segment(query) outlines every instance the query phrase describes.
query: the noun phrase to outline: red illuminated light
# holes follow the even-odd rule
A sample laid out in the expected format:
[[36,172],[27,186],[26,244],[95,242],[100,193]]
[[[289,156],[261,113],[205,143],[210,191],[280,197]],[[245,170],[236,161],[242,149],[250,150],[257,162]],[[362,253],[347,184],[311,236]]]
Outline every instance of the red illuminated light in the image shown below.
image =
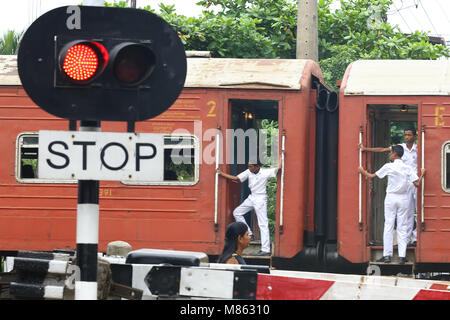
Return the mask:
[[85,81],[91,79],[96,73],[99,67],[99,58],[96,51],[90,46],[84,43],[76,44],[69,48],[65,56],[62,66],[62,68],[68,77],[76,81]]

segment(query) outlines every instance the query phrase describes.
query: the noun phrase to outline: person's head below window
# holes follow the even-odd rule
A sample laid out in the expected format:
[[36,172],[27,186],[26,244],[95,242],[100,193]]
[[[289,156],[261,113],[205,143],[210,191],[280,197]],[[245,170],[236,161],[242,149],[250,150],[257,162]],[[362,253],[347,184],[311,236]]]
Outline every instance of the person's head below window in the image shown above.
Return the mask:
[[244,264],[243,260],[241,256],[244,249],[248,247],[250,242],[250,237],[248,233],[248,228],[244,223],[240,222],[233,222],[227,227],[225,235],[225,243],[223,251],[217,262],[219,263]]

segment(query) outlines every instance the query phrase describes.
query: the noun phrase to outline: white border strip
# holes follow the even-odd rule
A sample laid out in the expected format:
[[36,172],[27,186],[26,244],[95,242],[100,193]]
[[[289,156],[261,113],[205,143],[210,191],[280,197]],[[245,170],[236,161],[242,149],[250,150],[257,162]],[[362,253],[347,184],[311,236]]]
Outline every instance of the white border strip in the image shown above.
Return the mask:
[[77,209],[77,216],[76,239],[76,244],[98,244],[99,232],[99,204],[78,204]]

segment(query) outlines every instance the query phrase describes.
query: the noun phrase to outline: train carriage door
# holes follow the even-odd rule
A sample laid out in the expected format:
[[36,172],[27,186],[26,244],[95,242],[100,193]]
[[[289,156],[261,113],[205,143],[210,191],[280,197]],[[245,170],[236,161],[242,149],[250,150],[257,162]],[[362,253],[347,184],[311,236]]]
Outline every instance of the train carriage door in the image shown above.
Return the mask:
[[[235,176],[247,169],[249,160],[259,159],[263,167],[273,167],[277,165],[278,153],[278,145],[274,146],[276,149],[273,154],[271,153],[272,143],[275,139],[278,144],[278,101],[268,100],[232,99],[229,102],[231,117],[229,127],[231,129],[227,134],[227,155],[225,159],[230,167],[230,174]],[[233,210],[243,202],[250,193],[247,181],[242,184],[236,183],[227,183],[227,190],[228,197],[226,213],[230,213],[226,221],[227,224],[234,221],[232,214]],[[271,224],[270,221],[275,219],[276,197],[276,182],[269,180],[268,185],[268,206],[269,228]],[[244,217],[254,233],[255,239],[259,238],[256,216],[251,211]],[[259,155],[263,155],[262,159]]]
[[433,262],[450,263],[450,258],[448,247],[448,237],[450,230],[450,121],[450,101],[442,102],[423,102],[421,111],[422,126],[419,131],[423,148],[419,148],[419,165],[424,167],[427,171],[423,183],[422,188],[418,189],[419,206],[417,211],[418,229],[417,258],[418,262]]
[[[368,127],[369,133],[366,147],[380,147],[385,148],[396,144],[400,144],[404,142],[404,129],[413,127],[417,129],[418,113],[418,108],[416,104],[399,104],[370,104],[367,106],[369,125]],[[369,227],[368,242],[374,250],[383,246],[384,216],[384,200],[386,196],[387,178],[382,179],[372,179],[369,184],[368,197],[368,214]],[[375,172],[381,168],[384,164],[390,161],[388,152],[367,152],[367,157],[368,161],[367,165],[370,172]],[[396,237],[394,232],[394,239]]]
[[[372,179],[369,184],[370,214],[369,220],[370,226],[369,243],[373,245],[382,245],[383,239],[384,207],[384,200],[386,193],[387,179]],[[373,106],[369,106],[369,114],[370,146],[389,146],[391,142],[390,135],[390,121],[380,115],[380,114]],[[387,157],[385,153],[369,153],[368,155],[370,172],[373,172],[386,163]]]

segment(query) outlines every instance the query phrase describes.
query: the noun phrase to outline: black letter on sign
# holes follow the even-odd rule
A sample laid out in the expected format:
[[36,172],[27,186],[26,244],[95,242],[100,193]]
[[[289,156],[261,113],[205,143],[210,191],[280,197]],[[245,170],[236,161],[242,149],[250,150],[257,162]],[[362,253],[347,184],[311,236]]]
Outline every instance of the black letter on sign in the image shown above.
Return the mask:
[[[110,170],[119,170],[121,169],[127,164],[128,160],[128,153],[125,147],[122,145],[118,143],[114,142],[110,143],[109,143],[102,149],[101,154],[101,161],[104,166]],[[124,161],[120,166],[116,167],[112,167],[106,164],[104,160],[105,153],[106,149],[110,147],[111,146],[119,146],[124,151],[125,155],[125,159]]]
[[75,141],[74,140],[73,145],[82,145],[83,147],[83,170],[86,170],[87,168],[87,146],[90,145],[95,145],[96,143],[94,142],[80,141],[81,142]]
[[[140,159],[151,159],[155,157],[157,153],[156,147],[152,144],[150,143],[136,143],[136,171],[140,171]],[[143,146],[147,146],[151,148],[152,148],[153,152],[151,155],[143,156],[140,155],[140,147]]]
[[48,149],[49,152],[56,155],[60,156],[65,159],[65,163],[62,165],[56,165],[52,163],[49,159],[46,159],[47,162],[49,166],[55,169],[62,169],[68,166],[69,162],[69,157],[65,154],[58,152],[52,149],[55,144],[59,144],[63,146],[65,150],[68,150],[68,147],[66,143],[62,141],[53,141],[53,142],[49,144]]

